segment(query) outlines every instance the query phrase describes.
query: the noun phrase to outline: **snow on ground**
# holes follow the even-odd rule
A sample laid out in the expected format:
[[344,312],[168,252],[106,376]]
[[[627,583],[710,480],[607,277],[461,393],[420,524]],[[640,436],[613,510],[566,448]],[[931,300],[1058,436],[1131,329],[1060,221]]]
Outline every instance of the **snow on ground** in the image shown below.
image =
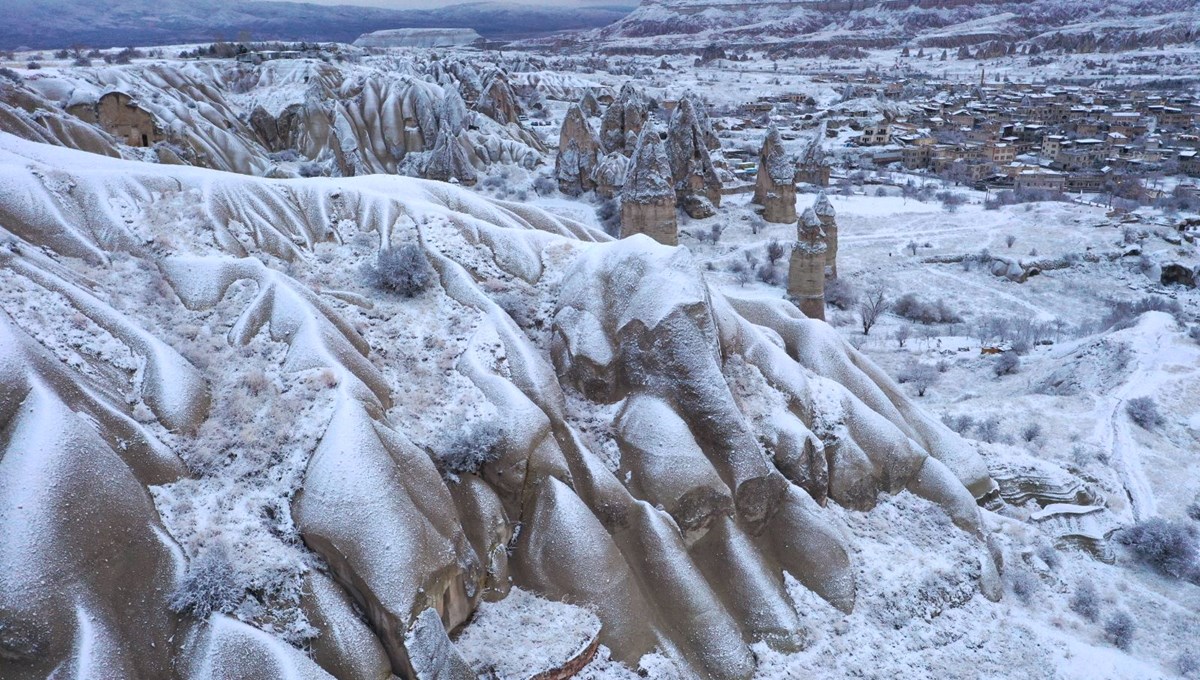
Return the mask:
[[513,588],[502,601],[484,603],[477,609],[471,621],[454,642],[464,657],[477,674],[495,673],[504,678],[529,677],[559,668],[584,653],[596,638],[600,629],[600,620],[588,610],[568,604],[547,600],[519,588]]

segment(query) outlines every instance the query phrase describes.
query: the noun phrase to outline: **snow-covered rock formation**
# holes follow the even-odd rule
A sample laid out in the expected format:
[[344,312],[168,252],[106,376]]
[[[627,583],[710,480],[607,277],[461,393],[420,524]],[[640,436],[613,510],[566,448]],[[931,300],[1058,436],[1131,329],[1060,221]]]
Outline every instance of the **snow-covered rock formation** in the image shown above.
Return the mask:
[[826,262],[828,251],[827,237],[822,227],[822,222],[812,206],[804,210],[798,221],[798,231],[797,240],[793,245],[789,264],[788,295],[808,318],[824,320],[825,316],[824,294]]
[[821,191],[811,207],[821,223],[821,228],[825,235],[826,250],[825,263],[827,274],[830,278],[837,278],[838,236],[838,227],[836,219],[836,212],[826,193]]
[[403,28],[381,30],[365,34],[356,39],[353,44],[358,47],[369,48],[438,48],[472,46],[484,42],[484,38],[472,28]]
[[[525,205],[490,201],[448,184],[389,176],[279,180],[106,158],[0,135],[0,639],[4,678],[42,678],[68,667],[81,677],[458,677],[466,662],[452,640],[483,602],[503,601],[512,588],[589,608],[598,620],[599,657],[633,665],[650,652],[682,677],[750,678],[761,654],[803,647],[806,629],[791,593],[803,591],[844,612],[853,610],[862,573],[842,512],[865,513],[893,493],[928,499],[951,519],[936,530],[952,539],[954,573],[970,593],[999,594],[975,499],[995,488],[975,450],[908,399],[873,363],[784,300],[737,299],[712,286],[689,253],[639,235],[615,242],[593,229]],[[382,249],[413,245],[430,260],[433,281],[408,299],[370,288],[359,273]],[[653,124],[643,131],[625,189],[629,199],[663,197],[674,211],[669,162]],[[591,618],[572,615],[576,628],[597,631]]]
[[753,201],[764,207],[763,217],[767,222],[788,223],[796,221],[796,162],[784,149],[782,139],[776,127],[771,126],[760,150]]
[[[112,156],[156,160],[261,176],[392,174],[419,174],[427,165],[423,155],[435,149],[444,128],[449,128],[447,143],[457,143],[456,163],[464,158],[477,172],[495,163],[532,167],[544,161],[545,144],[518,121],[515,97],[499,77],[482,90],[476,68],[459,63],[400,62],[390,57],[368,58],[361,64],[334,64],[315,59],[278,60],[255,64],[216,60],[184,65],[150,62],[133,65],[46,71],[26,79],[19,85],[0,85],[0,116],[7,130],[35,141],[44,141]],[[129,95],[162,132],[162,140],[147,139],[145,149],[128,146],[125,139],[92,113],[96,99],[109,91]],[[483,116],[470,113],[462,100],[464,94],[480,99]]]
[[605,153],[620,152],[630,156],[649,115],[649,104],[643,91],[626,82],[621,89],[618,96],[604,112],[599,133],[601,145]]
[[712,216],[720,205],[721,195],[721,183],[710,155],[710,150],[720,147],[706,115],[702,114],[702,106],[695,104],[690,96],[684,96],[680,100],[668,124],[667,143],[672,179],[680,207],[692,217],[697,219]]
[[650,120],[644,124],[628,166],[620,194],[621,202],[621,238],[639,234],[646,234],[659,243],[675,246],[678,242],[678,230],[676,214],[676,193],[673,182],[671,163],[667,148],[654,121]]
[[560,132],[558,151],[555,166],[555,174],[561,191],[567,195],[576,196],[583,192],[592,190],[596,184],[595,173],[599,158],[599,141],[580,105],[572,105],[566,113]]

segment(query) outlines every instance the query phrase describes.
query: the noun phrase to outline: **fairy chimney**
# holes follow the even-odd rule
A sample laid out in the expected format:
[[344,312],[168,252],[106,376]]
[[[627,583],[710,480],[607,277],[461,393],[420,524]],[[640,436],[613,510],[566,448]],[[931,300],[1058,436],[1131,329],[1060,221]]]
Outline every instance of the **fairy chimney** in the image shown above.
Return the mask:
[[795,160],[785,152],[780,134],[773,125],[767,135],[760,150],[754,197],[753,202],[762,205],[764,209],[763,217],[766,221],[774,223],[789,223],[797,220],[796,207],[796,189],[795,185],[796,167]]
[[672,179],[678,202],[691,217],[700,219],[714,215],[721,199],[721,182],[713,165],[708,144],[708,133],[690,96],[684,96],[679,102],[668,126],[667,152],[670,162]]
[[522,112],[516,96],[504,73],[498,70],[490,78],[482,93],[476,106],[478,111],[491,118],[502,125],[513,123],[520,124],[520,119]]
[[671,180],[671,169],[664,144],[655,125],[651,122],[644,126],[632,156],[621,193],[621,225],[620,236],[624,238],[639,233],[646,234],[658,242],[668,245],[678,245],[678,232],[675,208],[676,196]]
[[593,176],[598,159],[599,149],[599,142],[580,106],[572,105],[565,116],[560,132],[560,138],[555,170],[560,190],[566,195],[577,196],[596,187]]
[[818,186],[829,186],[830,167],[824,151],[822,147],[822,143],[826,136],[827,123],[823,121],[808,144],[803,149],[798,160],[796,176],[796,182],[812,184]]
[[649,106],[644,94],[627,82],[621,89],[617,99],[606,110],[602,119],[600,131],[600,142],[605,153],[619,151],[627,155],[631,154],[648,116]]
[[825,320],[824,294],[826,243],[820,219],[812,208],[807,208],[800,217],[798,223],[798,239],[792,250],[790,262],[788,284],[788,297],[793,300],[804,314],[809,318]]
[[457,183],[470,186],[475,184],[477,180],[477,174],[468,157],[458,134],[453,134],[447,129],[439,133],[434,146],[427,159],[423,174],[426,179]]
[[819,219],[825,234],[827,247],[826,256],[826,268],[831,278],[837,278],[838,230],[836,219],[836,211],[823,190],[818,196],[813,206],[813,210]]
[[600,106],[591,88],[587,88],[580,100],[579,105],[586,117],[599,117],[601,114]]

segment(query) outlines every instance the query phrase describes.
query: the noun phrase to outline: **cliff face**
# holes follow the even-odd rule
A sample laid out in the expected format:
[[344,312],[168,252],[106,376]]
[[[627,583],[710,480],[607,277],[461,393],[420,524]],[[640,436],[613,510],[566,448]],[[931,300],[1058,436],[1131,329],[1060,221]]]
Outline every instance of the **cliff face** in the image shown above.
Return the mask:
[[[100,157],[0,135],[0,534],[0,614],[4,678],[41,678],[67,663],[118,676],[380,677],[463,672],[449,638],[483,602],[503,599],[512,587],[589,607],[600,621],[599,640],[616,659],[633,663],[655,649],[686,676],[747,679],[755,670],[754,643],[785,651],[802,648],[807,632],[788,587],[800,589],[844,612],[854,609],[860,574],[843,508],[871,513],[882,494],[906,492],[954,520],[939,524],[967,592],[999,593],[974,499],[994,487],[974,449],[903,395],[894,383],[823,324],[804,319],[784,300],[732,299],[710,285],[686,249],[664,247],[641,235],[615,242],[588,227],[521,204],[492,202],[449,184],[394,177],[276,180]],[[383,249],[406,246],[422,252],[432,268],[427,289],[407,299],[368,287],[359,271]],[[669,163],[648,127],[625,189],[674,200]],[[909,519],[887,512],[875,518],[901,536]],[[640,169],[642,152],[654,157],[652,191]]]

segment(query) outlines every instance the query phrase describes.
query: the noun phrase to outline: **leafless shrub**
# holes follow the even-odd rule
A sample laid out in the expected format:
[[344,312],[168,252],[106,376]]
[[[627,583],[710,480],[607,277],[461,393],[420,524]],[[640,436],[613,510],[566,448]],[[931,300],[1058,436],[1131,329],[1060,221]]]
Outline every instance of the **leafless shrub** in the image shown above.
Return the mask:
[[390,248],[380,251],[374,263],[364,267],[364,274],[369,284],[377,288],[395,293],[405,297],[413,297],[426,289],[434,278],[434,272],[423,250],[418,244],[410,243],[394,248]]

